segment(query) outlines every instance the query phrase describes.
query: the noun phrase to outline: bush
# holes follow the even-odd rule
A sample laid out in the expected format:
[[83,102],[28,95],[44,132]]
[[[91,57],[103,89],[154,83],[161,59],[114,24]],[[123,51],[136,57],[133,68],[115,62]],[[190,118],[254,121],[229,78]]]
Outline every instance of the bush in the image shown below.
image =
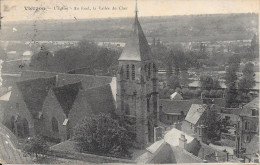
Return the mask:
[[23,149],[24,152],[30,155],[35,155],[38,160],[38,155],[40,154],[45,155],[49,148],[46,142],[43,137],[39,136],[34,136],[36,137],[29,137],[26,142]]

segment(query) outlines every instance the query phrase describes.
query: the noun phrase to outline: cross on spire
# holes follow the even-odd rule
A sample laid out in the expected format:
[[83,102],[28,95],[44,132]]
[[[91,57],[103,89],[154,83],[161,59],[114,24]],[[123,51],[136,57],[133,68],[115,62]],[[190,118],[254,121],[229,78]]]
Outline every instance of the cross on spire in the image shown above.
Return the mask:
[[138,13],[137,0],[136,0],[135,7],[135,15],[137,18]]

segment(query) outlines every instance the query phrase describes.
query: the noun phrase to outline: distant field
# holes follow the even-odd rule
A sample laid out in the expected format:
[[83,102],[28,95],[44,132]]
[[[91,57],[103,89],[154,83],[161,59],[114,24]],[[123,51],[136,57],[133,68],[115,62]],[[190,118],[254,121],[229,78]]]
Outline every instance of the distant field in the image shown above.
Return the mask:
[[[217,14],[215,15],[204,15],[182,16],[149,17],[139,18],[144,31],[149,41],[151,42],[153,37],[159,38],[163,41],[170,42],[205,41],[243,40],[252,39],[253,35],[257,32],[258,26],[258,14]],[[133,18],[118,18],[114,19],[79,20],[52,20],[17,22],[2,23],[1,40],[10,40],[25,41],[36,40],[41,41],[64,40],[69,41],[71,40],[76,41],[84,39],[99,41],[124,42],[128,35],[133,22]],[[13,33],[13,27],[17,29],[17,31]]]

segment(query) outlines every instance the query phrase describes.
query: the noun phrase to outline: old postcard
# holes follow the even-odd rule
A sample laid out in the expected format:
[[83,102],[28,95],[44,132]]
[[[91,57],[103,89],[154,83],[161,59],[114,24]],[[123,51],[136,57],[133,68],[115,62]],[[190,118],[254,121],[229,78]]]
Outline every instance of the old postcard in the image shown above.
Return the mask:
[[0,78],[0,162],[16,164],[113,163],[175,164],[192,163],[259,163],[259,13],[260,1],[254,0],[108,0],[0,0]]

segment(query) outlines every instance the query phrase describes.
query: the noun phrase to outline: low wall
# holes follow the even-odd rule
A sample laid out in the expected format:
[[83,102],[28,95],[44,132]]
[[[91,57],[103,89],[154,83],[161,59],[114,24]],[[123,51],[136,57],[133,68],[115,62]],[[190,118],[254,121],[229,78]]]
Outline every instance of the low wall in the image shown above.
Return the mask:
[[53,150],[49,150],[46,155],[58,157],[70,159],[85,161],[91,163],[135,163],[133,160],[129,160],[125,159],[115,158],[102,156],[90,154],[75,152],[67,151]]

